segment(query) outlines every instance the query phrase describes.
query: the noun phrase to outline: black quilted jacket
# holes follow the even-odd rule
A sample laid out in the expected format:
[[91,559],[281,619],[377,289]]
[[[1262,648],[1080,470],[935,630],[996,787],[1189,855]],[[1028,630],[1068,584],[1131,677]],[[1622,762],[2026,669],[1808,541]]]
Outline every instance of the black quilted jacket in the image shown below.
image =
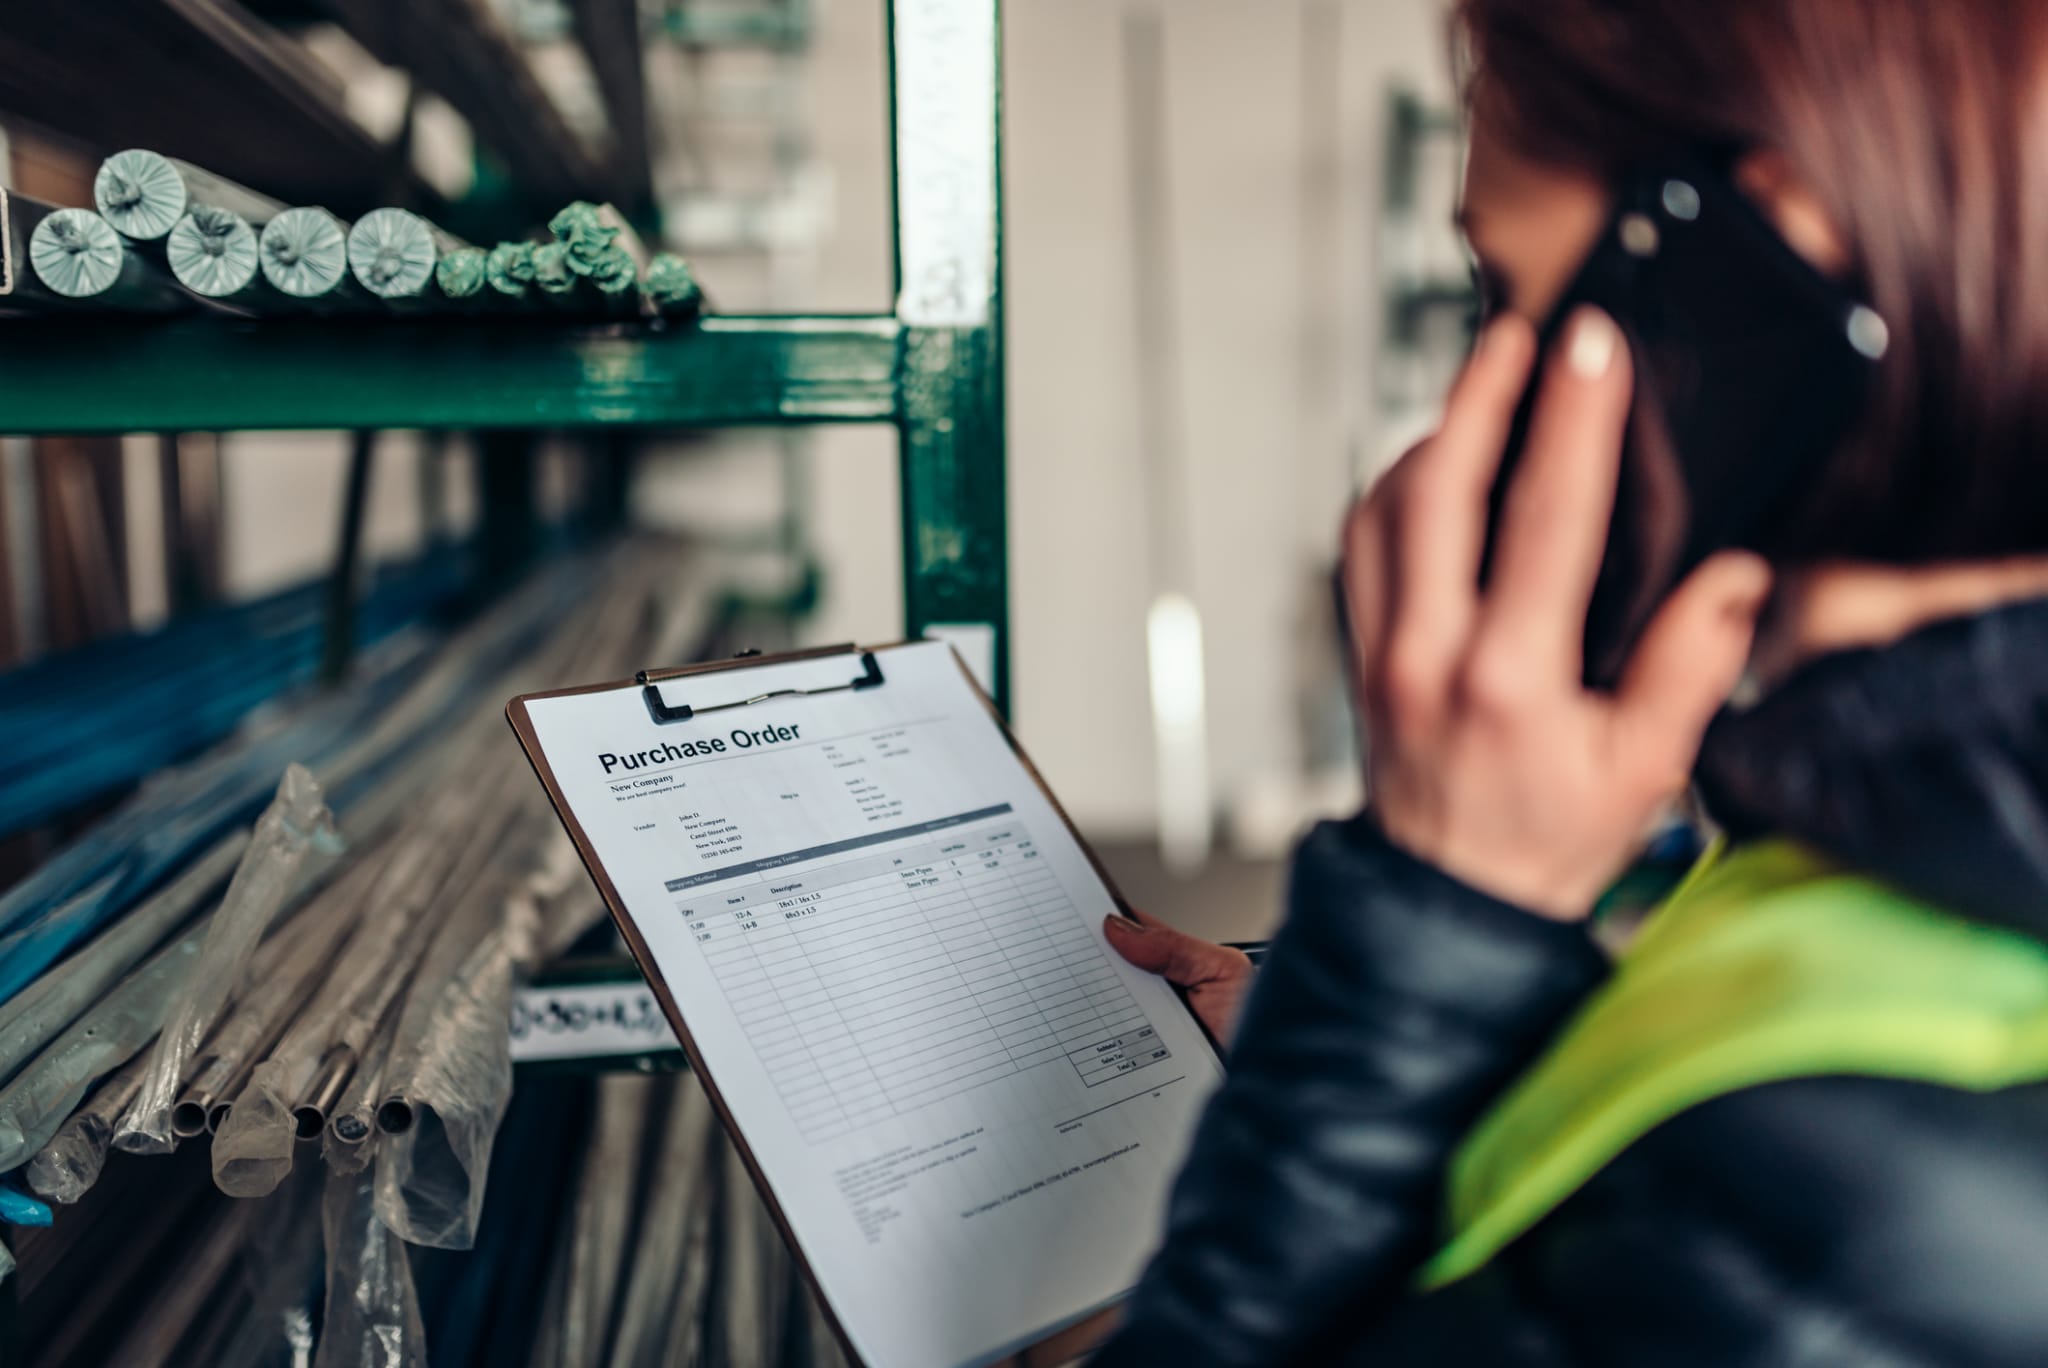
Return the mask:
[[[1318,828],[1296,856],[1287,921],[1248,1004],[1226,1083],[1208,1110],[1172,1199],[1166,1243],[1129,1304],[1126,1326],[1095,1360],[1098,1366],[1304,1363],[1379,1365],[1799,1365],[1803,1368],[2048,1364],[2048,1084],[1982,1094],[1885,1079],[1833,1076],[1762,1085],[1693,1108],[1648,1134],[1479,1273],[1431,1294],[1408,1291],[1413,1271],[1434,1245],[1443,1171],[1460,1138],[1607,972],[1584,933],[1499,903],[1396,851],[1358,821]],[[1893,647],[1820,661],[1749,712],[1720,720],[1701,760],[1701,783],[1716,814],[1736,832],[1788,834],[1969,916],[2048,938],[2048,602],[1934,626]]]

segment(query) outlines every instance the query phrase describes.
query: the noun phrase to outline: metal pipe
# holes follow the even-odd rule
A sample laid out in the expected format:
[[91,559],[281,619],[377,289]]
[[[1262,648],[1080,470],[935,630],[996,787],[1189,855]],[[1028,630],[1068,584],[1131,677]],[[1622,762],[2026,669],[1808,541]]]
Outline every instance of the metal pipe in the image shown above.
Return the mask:
[[202,205],[178,219],[165,238],[165,259],[174,277],[191,292],[213,300],[228,301],[259,293],[258,229],[247,220],[229,210]]
[[335,1044],[324,1056],[304,1097],[293,1109],[297,1138],[302,1141],[317,1139],[325,1128],[328,1115],[335,1107],[358,1064],[356,1051],[345,1044]]
[[439,260],[469,246],[422,217],[401,208],[389,207],[372,211],[354,224],[347,236],[347,259],[357,281],[374,295],[385,300],[434,303],[439,297],[429,290]]
[[347,244],[348,224],[322,207],[302,206],[283,210],[264,227],[259,238],[259,268],[271,284],[286,295],[327,306],[370,306],[376,300],[349,275]]
[[643,291],[654,310],[665,318],[685,318],[704,311],[704,300],[701,289],[686,259],[673,253],[657,253],[649,263],[642,286]]
[[481,248],[464,246],[441,255],[435,267],[435,282],[442,295],[451,302],[468,307],[479,307],[489,302],[487,272],[488,254]]
[[[355,911],[377,872],[367,859],[370,846],[344,874],[320,893],[286,928],[261,947],[250,977],[255,987],[236,1003],[206,1041],[207,1057],[192,1071],[170,1112],[172,1134],[184,1136],[217,1132],[254,1069],[287,1028],[293,1009],[305,1004],[328,965],[344,953],[360,927]],[[116,1138],[117,1147],[128,1148],[125,1117],[122,1136]]]
[[531,297],[530,287],[534,280],[534,260],[535,244],[527,242],[502,242],[490,249],[486,259],[486,275],[489,286],[498,295],[510,300],[525,300]]
[[189,989],[157,1042],[138,1102],[123,1122],[119,1137],[122,1148],[141,1152],[164,1152],[172,1144],[171,1113],[186,1066],[219,1022],[230,997],[243,986],[260,941],[291,894],[305,860],[316,848],[339,849],[332,816],[320,787],[310,771],[296,763],[287,766],[272,801],[254,824],[252,839],[239,864],[218,914],[212,919],[198,970]]
[[57,208],[9,191],[0,190],[0,243],[4,243],[4,261],[0,261],[0,306],[40,309],[85,307],[126,312],[171,312],[189,307],[192,300],[135,252],[128,250],[112,227],[90,210]]
[[145,1057],[138,1056],[100,1085],[83,1106],[73,1113],[27,1165],[26,1175],[30,1188],[39,1195],[63,1204],[75,1203],[99,1178],[116,1124],[138,1090],[143,1077]]
[[146,149],[128,149],[111,155],[101,163],[94,181],[94,200],[101,215],[125,237],[141,242],[165,239],[189,212],[206,207],[225,212],[259,228],[284,208],[281,203],[194,166]]
[[0,1093],[0,1172],[27,1161],[52,1138],[95,1080],[132,1058],[156,1034],[199,958],[209,916],[128,976],[96,1006],[82,1015]]
[[11,1074],[54,1036],[105,995],[109,988],[180,925],[227,880],[250,840],[246,833],[237,832],[217,843],[172,882],[0,1008],[0,1078]]

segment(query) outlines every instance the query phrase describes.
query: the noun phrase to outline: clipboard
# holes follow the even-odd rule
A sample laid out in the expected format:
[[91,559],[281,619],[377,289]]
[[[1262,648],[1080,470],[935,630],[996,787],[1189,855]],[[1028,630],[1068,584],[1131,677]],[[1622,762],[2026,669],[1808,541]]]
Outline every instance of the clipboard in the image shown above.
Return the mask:
[[[519,696],[506,704],[507,719],[677,1038],[690,1065],[850,1364],[866,1365],[830,1298],[780,1199],[693,1036],[643,934],[573,808],[539,738],[529,705],[551,699],[637,688],[652,725],[665,726],[718,713],[739,713],[772,700],[886,689],[888,676],[878,654],[916,643],[905,641],[879,646],[834,645],[770,655],[747,651],[731,659],[672,668],[641,670],[634,677]],[[956,650],[947,652],[1009,750],[1079,850],[1119,913],[1130,917],[1131,909],[1094,850],[1085,840]],[[1045,1368],[1077,1361],[1105,1339],[1116,1323],[1117,1306],[1111,1304],[997,1361],[1008,1368]],[[756,693],[666,688],[679,680],[701,685],[759,668],[835,659],[847,661],[846,681]],[[1195,1017],[1181,989],[1173,992],[1215,1059],[1223,1057],[1221,1047]]]

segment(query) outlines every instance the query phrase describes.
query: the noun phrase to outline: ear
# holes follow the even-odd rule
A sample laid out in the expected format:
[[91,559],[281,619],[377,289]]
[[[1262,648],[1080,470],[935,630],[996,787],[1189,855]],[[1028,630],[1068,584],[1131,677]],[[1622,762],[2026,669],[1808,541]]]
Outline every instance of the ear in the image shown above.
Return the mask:
[[1847,238],[1809,185],[1795,171],[1787,158],[1777,150],[1767,148],[1744,154],[1735,167],[1736,184],[1754,201],[1790,245],[1824,274],[1837,277],[1846,273],[1851,263]]

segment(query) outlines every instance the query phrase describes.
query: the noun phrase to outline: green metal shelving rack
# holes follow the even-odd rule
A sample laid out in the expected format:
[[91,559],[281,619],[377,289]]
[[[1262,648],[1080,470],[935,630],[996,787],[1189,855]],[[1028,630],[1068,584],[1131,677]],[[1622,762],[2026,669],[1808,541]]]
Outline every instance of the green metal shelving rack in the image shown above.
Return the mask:
[[325,429],[631,429],[840,422],[892,423],[899,429],[905,622],[911,636],[935,625],[986,627],[993,636],[993,692],[1008,711],[1009,675],[1000,210],[1000,0],[893,0],[888,7],[897,297],[893,312],[875,315],[712,316],[693,326],[559,325],[533,319],[384,321],[43,319],[0,328],[0,431],[17,434]]

